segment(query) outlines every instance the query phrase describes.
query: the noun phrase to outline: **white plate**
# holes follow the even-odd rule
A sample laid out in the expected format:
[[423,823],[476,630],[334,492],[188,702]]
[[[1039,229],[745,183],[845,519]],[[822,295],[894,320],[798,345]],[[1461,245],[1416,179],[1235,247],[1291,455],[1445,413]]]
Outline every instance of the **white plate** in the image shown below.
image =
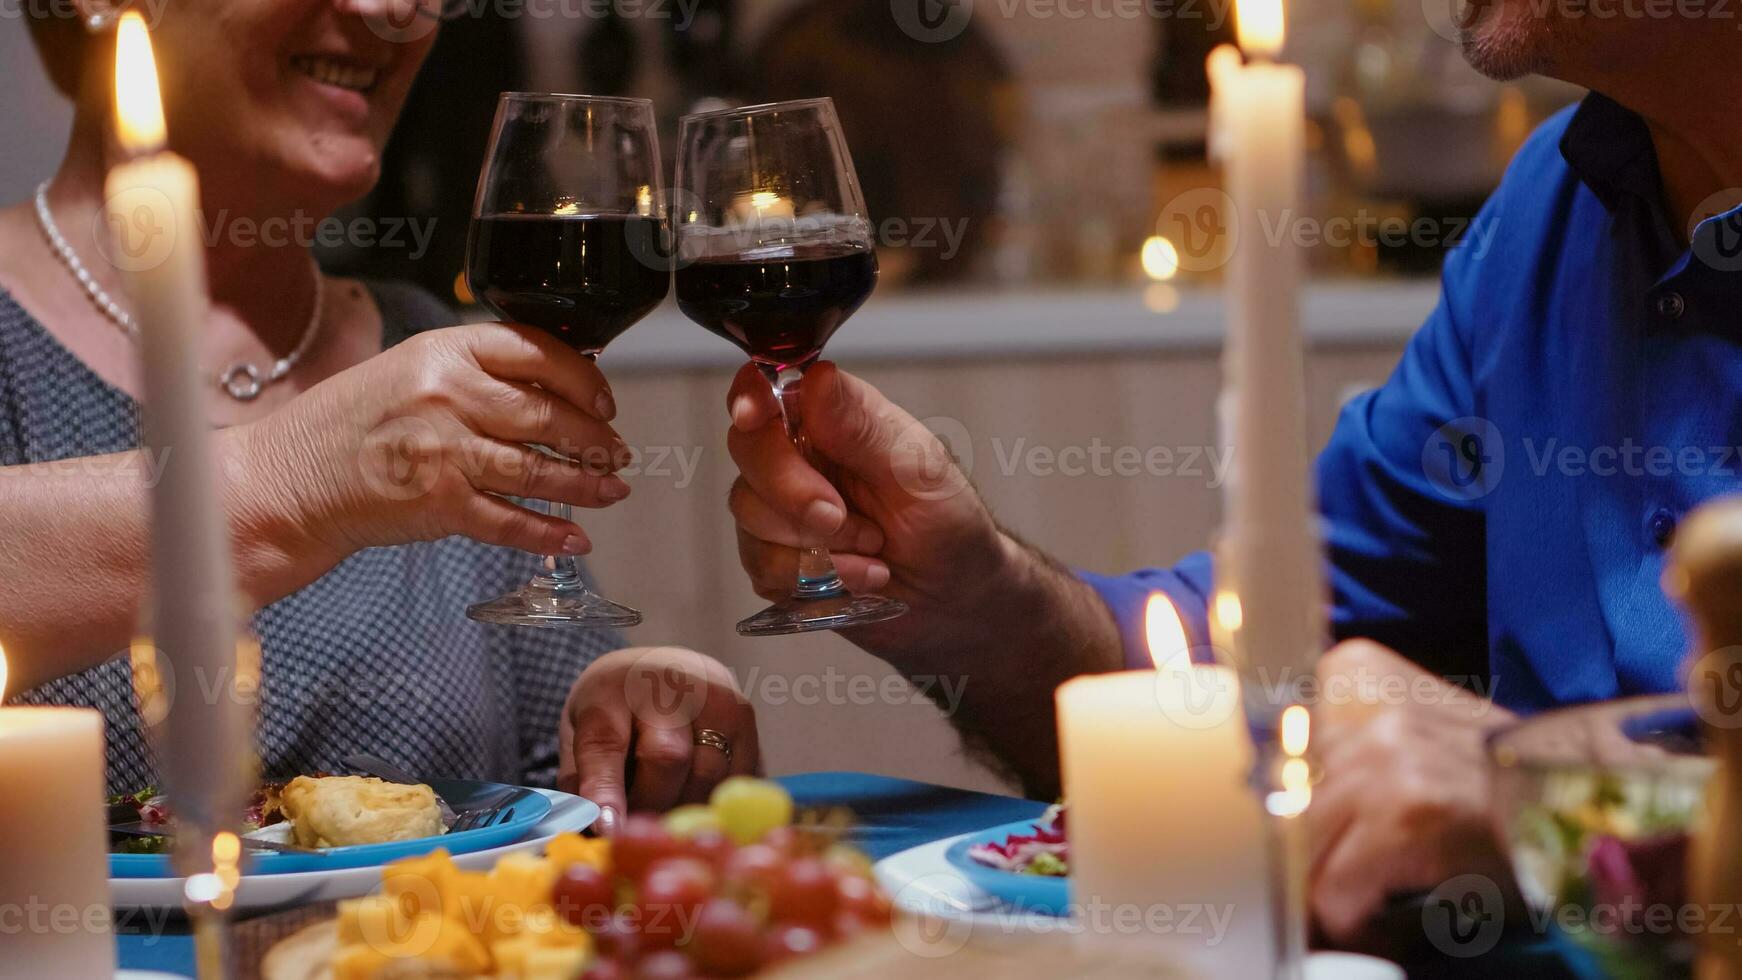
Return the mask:
[[933,842],[892,855],[876,863],[873,870],[877,881],[891,897],[896,908],[914,915],[972,924],[976,930],[1029,934],[1055,933],[1067,921],[1056,916],[1014,909],[972,883],[944,857],[950,847],[970,834]]
[[[946,859],[946,852],[967,834],[915,847],[876,862],[872,871],[899,911],[923,918],[965,925],[973,936],[982,938],[998,934],[1066,934],[1068,919],[1016,909],[974,885]],[[1387,960],[1353,954],[1321,952],[1309,954],[1305,980],[1403,980],[1405,971]],[[951,928],[949,941],[966,941],[968,936]]]
[[[237,888],[235,908],[239,911],[262,911],[289,906],[354,897],[369,893],[381,882],[380,866],[329,871],[251,876],[245,876]],[[599,808],[592,802],[578,796],[540,789],[540,793],[552,800],[552,809],[521,841],[496,848],[457,856],[453,860],[458,867],[474,870],[488,869],[505,853],[540,849],[549,839],[561,833],[586,829],[598,818]],[[183,878],[110,878],[111,904],[118,909],[181,909]]]

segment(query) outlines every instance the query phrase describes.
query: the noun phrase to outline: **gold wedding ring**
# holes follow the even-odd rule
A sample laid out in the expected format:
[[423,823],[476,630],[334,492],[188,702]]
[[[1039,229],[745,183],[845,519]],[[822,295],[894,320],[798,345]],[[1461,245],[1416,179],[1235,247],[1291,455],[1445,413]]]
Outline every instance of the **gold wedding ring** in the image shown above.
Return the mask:
[[724,734],[714,729],[701,728],[696,730],[694,734],[694,744],[711,747],[719,751],[730,761],[733,754],[731,744]]

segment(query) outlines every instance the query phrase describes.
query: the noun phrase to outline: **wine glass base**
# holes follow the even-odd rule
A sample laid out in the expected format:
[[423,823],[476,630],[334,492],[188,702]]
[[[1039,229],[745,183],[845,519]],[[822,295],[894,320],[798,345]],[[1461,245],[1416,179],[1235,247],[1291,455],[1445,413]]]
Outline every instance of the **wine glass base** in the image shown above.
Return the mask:
[[903,602],[876,595],[857,595],[843,592],[836,595],[813,598],[790,597],[738,623],[736,629],[743,636],[770,636],[832,630],[890,620],[905,614],[909,609]]
[[467,610],[468,619],[491,624],[556,629],[593,629],[624,628],[641,624],[644,618],[639,611],[602,597],[584,588],[547,586],[535,580],[519,590],[496,599],[470,606]]

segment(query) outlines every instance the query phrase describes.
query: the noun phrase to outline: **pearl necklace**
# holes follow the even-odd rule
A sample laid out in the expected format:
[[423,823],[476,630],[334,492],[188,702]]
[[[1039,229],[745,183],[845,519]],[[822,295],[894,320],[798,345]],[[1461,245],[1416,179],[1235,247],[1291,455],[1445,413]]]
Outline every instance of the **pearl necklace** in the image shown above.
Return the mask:
[[[310,265],[314,288],[313,307],[309,322],[300,341],[290,353],[279,359],[266,372],[247,360],[234,363],[214,379],[220,388],[237,401],[250,402],[257,398],[267,387],[284,379],[309,350],[319,334],[323,310],[323,291],[319,268],[311,256]],[[36,188],[34,202],[39,225],[52,251],[73,276],[96,309],[135,342],[139,341],[139,328],[136,319],[101,287],[61,232],[51,212],[47,197],[48,183],[44,182]]]

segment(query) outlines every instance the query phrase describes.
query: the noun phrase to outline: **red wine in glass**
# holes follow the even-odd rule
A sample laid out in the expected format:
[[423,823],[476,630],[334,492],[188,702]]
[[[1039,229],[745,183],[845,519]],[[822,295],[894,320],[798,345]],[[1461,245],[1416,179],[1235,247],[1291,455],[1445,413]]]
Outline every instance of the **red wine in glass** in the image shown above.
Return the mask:
[[[502,318],[544,331],[583,354],[595,358],[611,341],[654,309],[670,292],[669,210],[663,199],[656,119],[651,102],[641,99],[512,92],[501,94],[474,205],[468,241],[466,280],[474,296]],[[539,570],[518,589],[468,607],[468,618],[486,623],[558,629],[620,628],[641,623],[640,612],[592,592],[574,555],[546,555]],[[562,521],[571,520],[570,504],[552,500],[548,513]]]
[[668,295],[671,280],[663,223],[653,217],[506,214],[474,219],[470,232],[467,280],[477,299],[505,319],[538,327],[584,353],[595,354],[650,312]]
[[[870,219],[833,102],[820,98],[695,114],[682,119],[676,181],[685,203],[676,210],[678,305],[688,318],[742,349],[759,369],[779,405],[787,435],[798,452],[823,469],[805,437],[801,391],[805,371],[816,362],[830,338],[868,298],[876,284],[878,270]],[[865,625],[902,616],[908,607],[896,598],[849,591],[824,543],[806,543],[799,549],[794,588],[788,596],[736,624],[741,636],[771,636]]]
[[878,272],[874,250],[854,245],[806,245],[772,250],[785,255],[754,258],[705,259],[678,269],[677,296],[680,309],[688,318],[742,348],[755,362],[780,368],[814,361],[835,331],[873,292]]

